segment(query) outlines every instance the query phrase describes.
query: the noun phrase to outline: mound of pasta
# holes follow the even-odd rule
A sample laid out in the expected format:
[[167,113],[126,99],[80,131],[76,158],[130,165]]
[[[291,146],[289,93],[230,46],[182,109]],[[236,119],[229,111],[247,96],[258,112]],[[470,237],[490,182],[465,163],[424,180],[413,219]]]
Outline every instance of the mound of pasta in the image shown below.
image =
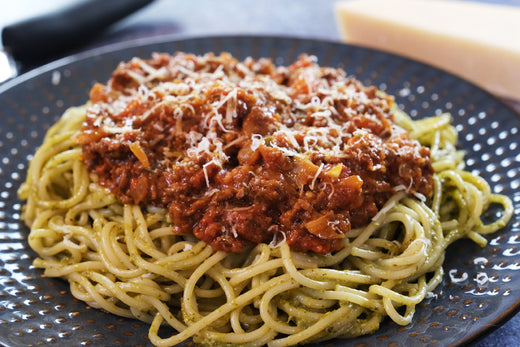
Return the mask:
[[[118,66],[108,83],[93,86],[87,105],[69,109],[47,133],[29,166],[26,182],[19,188],[19,197],[27,201],[21,217],[30,228],[29,245],[40,255],[33,263],[49,277],[61,277],[69,281],[72,294],[92,307],[150,323],[149,340],[157,346],[171,346],[191,338],[196,344],[227,344],[285,346],[374,333],[385,316],[402,326],[411,322],[416,306],[442,281],[445,249],[459,238],[468,238],[485,247],[486,235],[505,226],[513,214],[512,202],[505,196],[492,193],[486,181],[464,170],[463,153],[456,148],[457,138],[449,113],[414,121],[396,107],[392,97],[345,75],[343,70],[319,66],[314,57],[303,55],[290,66],[276,66],[268,59],[238,61],[228,54],[197,56],[178,52],[174,55],[155,54],[148,60],[135,58]],[[493,204],[504,206],[502,215],[487,225],[480,217]],[[174,331],[165,337],[162,325],[170,326]]]

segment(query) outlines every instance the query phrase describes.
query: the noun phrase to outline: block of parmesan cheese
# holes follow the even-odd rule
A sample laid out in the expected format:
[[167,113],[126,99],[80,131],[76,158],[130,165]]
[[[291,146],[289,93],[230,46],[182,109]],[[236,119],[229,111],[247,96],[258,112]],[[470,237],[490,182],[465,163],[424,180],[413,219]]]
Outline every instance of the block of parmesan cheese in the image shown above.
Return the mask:
[[448,0],[345,0],[335,4],[335,11],[338,24],[342,37],[345,42],[387,51],[412,58],[446,70],[464,78],[499,96],[520,101],[520,7],[463,1]]

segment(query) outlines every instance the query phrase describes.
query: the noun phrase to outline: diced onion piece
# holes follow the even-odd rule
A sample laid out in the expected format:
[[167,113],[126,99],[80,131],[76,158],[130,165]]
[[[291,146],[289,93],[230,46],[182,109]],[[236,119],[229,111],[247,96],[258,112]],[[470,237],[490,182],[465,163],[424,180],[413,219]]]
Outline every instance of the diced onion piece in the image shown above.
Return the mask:
[[362,188],[363,184],[363,182],[362,178],[358,175],[354,175],[347,177],[345,182],[347,183],[350,188],[354,190],[358,190]]
[[315,174],[319,171],[319,167],[310,160],[305,158],[296,157],[295,164],[295,176],[297,183],[301,186],[307,184],[308,180],[312,179],[317,175]]
[[345,238],[344,234],[334,228],[335,223],[330,219],[334,216],[331,210],[328,213],[317,218],[309,222],[305,223],[306,229],[312,234],[322,239],[336,239]]
[[337,179],[341,173],[342,169],[343,169],[343,165],[340,163],[335,166],[330,170],[326,173],[326,175],[332,178],[333,178]]
[[134,142],[129,145],[129,147],[132,152],[137,158],[142,165],[147,169],[151,169],[150,164],[147,156],[140,144],[139,142]]

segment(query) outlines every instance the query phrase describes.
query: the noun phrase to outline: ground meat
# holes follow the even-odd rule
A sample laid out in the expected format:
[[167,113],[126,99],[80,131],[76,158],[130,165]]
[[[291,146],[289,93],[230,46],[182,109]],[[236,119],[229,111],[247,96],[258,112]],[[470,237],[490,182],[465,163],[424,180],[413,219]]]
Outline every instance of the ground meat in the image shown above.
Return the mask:
[[430,197],[433,184],[429,150],[421,146],[393,123],[392,98],[345,75],[342,70],[318,66],[312,57],[304,55],[289,67],[277,67],[268,59],[238,61],[228,54],[199,56],[180,53],[175,55],[155,54],[148,60],[135,59],[119,65],[106,85],[97,84],[92,89],[86,122],[76,140],[83,147],[83,159],[100,184],[118,196],[124,203],[168,207],[175,234],[191,233],[217,250],[240,253],[249,245],[284,238],[293,250],[326,254],[341,248],[343,239],[350,230],[367,224],[398,188]]

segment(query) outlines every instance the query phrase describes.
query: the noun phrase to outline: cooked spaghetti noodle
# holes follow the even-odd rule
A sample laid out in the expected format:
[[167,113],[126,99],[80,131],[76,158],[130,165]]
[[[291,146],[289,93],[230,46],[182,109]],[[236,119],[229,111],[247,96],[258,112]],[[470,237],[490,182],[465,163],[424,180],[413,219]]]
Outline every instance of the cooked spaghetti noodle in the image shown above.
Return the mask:
[[[493,194],[485,181],[464,170],[463,154],[456,149],[457,134],[447,114],[415,121],[394,107],[390,108],[395,123],[407,131],[411,137],[430,149],[431,164],[435,172],[432,178],[432,192],[427,197],[405,185],[394,186],[394,194],[371,216],[368,225],[355,226],[340,238],[340,246],[325,254],[292,250],[284,232],[273,233],[271,242],[244,243],[244,252],[227,252],[200,240],[191,233],[172,234],[172,218],[168,207],[155,204],[123,203],[122,198],[99,184],[99,178],[85,163],[79,139],[89,106],[69,109],[49,131],[30,164],[26,181],[19,190],[20,199],[27,200],[22,217],[30,228],[29,245],[41,256],[33,262],[36,267],[45,269],[45,276],[63,278],[69,281],[72,295],[92,306],[121,316],[135,318],[151,324],[148,338],[156,346],[172,346],[190,338],[201,344],[227,344],[285,346],[337,338],[347,338],[375,332],[386,316],[402,326],[411,323],[416,307],[442,280],[444,255],[448,245],[461,238],[470,238],[482,247],[487,243],[484,235],[504,227],[513,213],[512,203],[506,196]],[[503,213],[496,221],[485,225],[480,217],[492,203],[503,205]],[[152,165],[143,158],[143,149],[135,147],[132,152],[143,166]],[[171,326],[177,332],[169,336],[158,336],[161,325]],[[313,187],[322,170],[310,177],[306,184]]]

